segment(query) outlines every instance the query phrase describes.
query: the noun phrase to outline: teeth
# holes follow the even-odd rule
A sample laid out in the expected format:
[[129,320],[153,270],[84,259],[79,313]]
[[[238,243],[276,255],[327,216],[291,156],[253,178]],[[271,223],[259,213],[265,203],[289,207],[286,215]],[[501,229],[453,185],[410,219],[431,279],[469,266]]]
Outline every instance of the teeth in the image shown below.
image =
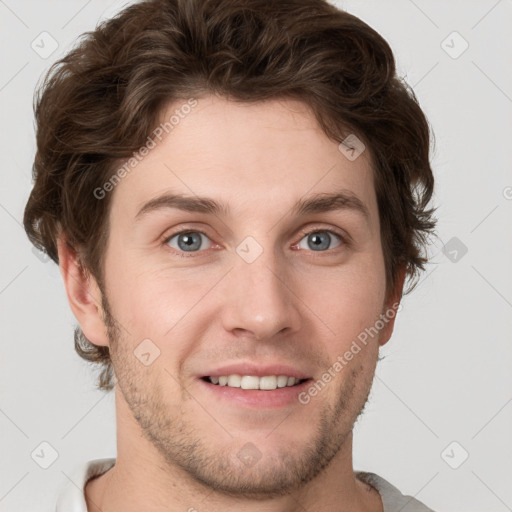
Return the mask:
[[260,377],[254,376],[243,376],[235,374],[234,375],[214,377],[209,377],[209,382],[222,386],[226,386],[245,389],[248,390],[254,389],[267,390],[274,390],[278,388],[290,387],[300,382],[300,379],[283,375],[278,376],[272,375]]
[[258,377],[254,376],[245,376],[241,377],[241,382],[240,387],[243,389],[259,389],[259,383],[260,379]]
[[227,381],[227,385],[230,387],[241,387],[241,376],[239,375],[229,375]]
[[259,389],[266,390],[273,390],[277,388],[277,377],[275,376],[265,376],[260,378],[259,387]]
[[278,376],[277,379],[277,387],[280,388],[285,387],[287,386],[288,378],[287,376]]

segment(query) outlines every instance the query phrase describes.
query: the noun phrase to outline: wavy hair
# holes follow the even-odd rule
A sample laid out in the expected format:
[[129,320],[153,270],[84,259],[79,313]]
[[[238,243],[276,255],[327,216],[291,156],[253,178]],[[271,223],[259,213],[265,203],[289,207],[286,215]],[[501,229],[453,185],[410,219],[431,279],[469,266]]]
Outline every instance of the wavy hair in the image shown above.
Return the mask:
[[[429,160],[431,129],[412,89],[397,75],[392,50],[383,37],[363,21],[323,0],[149,0],[135,3],[81,36],[74,48],[48,70],[34,97],[37,149],[33,166],[34,185],[24,211],[24,227],[31,242],[58,264],[57,240],[61,233],[78,256],[84,272],[91,273],[103,290],[103,258],[109,234],[108,217],[112,193],[98,201],[93,192],[111,178],[119,161],[129,157],[142,146],[158,122],[163,108],[175,99],[217,94],[235,101],[255,102],[278,97],[298,99],[310,107],[326,136],[340,143],[350,132],[362,139],[371,155],[380,222],[388,293],[395,288],[399,271],[405,269],[413,289],[427,260],[424,251],[435,226],[434,208],[427,208],[433,192],[434,179]],[[113,389],[113,373],[108,347],[92,345],[78,326],[75,331],[75,349],[83,359],[101,366],[98,389]]]

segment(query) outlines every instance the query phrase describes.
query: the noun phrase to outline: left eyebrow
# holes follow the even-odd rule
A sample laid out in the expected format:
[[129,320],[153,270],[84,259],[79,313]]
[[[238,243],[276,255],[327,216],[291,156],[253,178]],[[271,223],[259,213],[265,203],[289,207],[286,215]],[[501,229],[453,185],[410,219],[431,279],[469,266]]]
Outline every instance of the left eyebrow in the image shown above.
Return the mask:
[[304,199],[299,200],[292,209],[292,213],[299,216],[314,213],[321,213],[344,210],[353,211],[363,216],[364,220],[369,223],[370,219],[370,214],[367,206],[354,194],[347,190],[342,190],[341,192],[332,194],[326,193],[320,194]]
[[[194,213],[200,213],[227,217],[230,213],[230,208],[226,203],[220,202],[208,197],[190,196],[181,194],[173,194],[165,193],[145,203],[138,212],[135,217],[136,222],[140,220],[149,213],[154,211],[171,208]],[[324,213],[332,211],[353,211],[358,213],[363,216],[366,222],[369,222],[370,216],[368,208],[358,197],[348,190],[344,190],[340,192],[332,194],[326,193],[318,194],[305,199],[301,199],[292,207],[291,211],[292,215],[301,216],[314,213]]]

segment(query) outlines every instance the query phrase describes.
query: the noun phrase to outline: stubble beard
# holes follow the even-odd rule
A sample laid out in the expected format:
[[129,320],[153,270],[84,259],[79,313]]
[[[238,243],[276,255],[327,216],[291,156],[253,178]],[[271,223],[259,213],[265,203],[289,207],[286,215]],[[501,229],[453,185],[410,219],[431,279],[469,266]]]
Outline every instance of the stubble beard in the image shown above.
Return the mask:
[[[334,404],[325,404],[318,420],[318,425],[309,441],[292,453],[283,449],[269,457],[262,457],[254,466],[245,467],[237,456],[237,449],[209,445],[185,415],[171,416],[169,407],[163,398],[159,384],[151,385],[152,380],[143,377],[139,362],[130,349],[124,349],[130,346],[121,336],[119,328],[112,314],[107,298],[103,293],[102,302],[110,349],[110,354],[115,373],[116,383],[140,428],[143,436],[153,444],[162,460],[170,469],[171,474],[175,474],[178,467],[196,482],[218,493],[231,497],[262,500],[289,494],[302,488],[322,473],[341,450],[353,428],[355,422],[363,412],[369,397],[373,376],[366,377],[364,398],[357,396],[355,383],[361,378],[362,366],[350,368]],[[183,404],[190,399],[194,400],[186,390],[181,388],[181,404],[176,410],[183,411]],[[286,420],[270,435],[286,435]],[[212,417],[212,429],[221,428]]]

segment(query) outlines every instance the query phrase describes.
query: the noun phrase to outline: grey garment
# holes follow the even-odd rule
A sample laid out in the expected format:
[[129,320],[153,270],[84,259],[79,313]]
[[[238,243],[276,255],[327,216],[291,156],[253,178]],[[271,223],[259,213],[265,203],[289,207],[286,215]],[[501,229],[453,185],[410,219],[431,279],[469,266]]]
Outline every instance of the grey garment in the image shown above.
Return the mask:
[[95,459],[76,467],[70,479],[62,490],[58,497],[55,512],[88,512],[84,494],[84,489],[87,482],[94,477],[101,475],[113,467],[117,458],[105,458],[103,459]]
[[411,496],[404,495],[395,487],[383,478],[376,474],[367,472],[355,471],[355,474],[358,479],[368,484],[377,490],[381,497],[384,512],[435,512]]
[[[58,497],[55,512],[88,512],[84,495],[84,489],[87,481],[104,473],[114,466],[116,458],[105,458],[92,460],[77,467],[70,480],[62,490]],[[384,512],[435,512],[410,496],[405,496],[395,487],[378,475],[372,473],[356,471],[355,474],[358,479],[363,481],[376,489],[379,493],[382,499]]]

